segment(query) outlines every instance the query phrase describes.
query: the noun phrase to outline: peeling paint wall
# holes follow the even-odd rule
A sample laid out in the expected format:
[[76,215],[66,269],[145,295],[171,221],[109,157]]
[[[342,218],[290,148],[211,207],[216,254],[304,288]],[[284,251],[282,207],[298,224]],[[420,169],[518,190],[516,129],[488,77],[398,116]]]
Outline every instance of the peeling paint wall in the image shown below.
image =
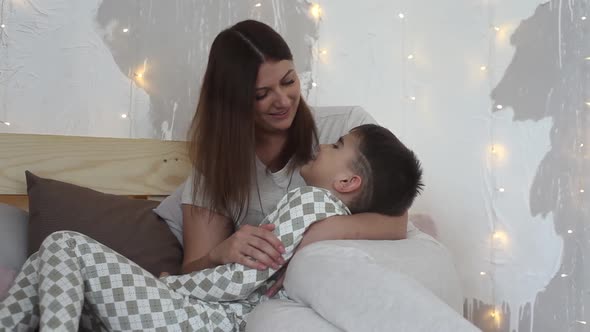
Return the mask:
[[309,15],[311,1],[147,0],[0,0],[0,97],[0,120],[12,125],[0,125],[0,132],[43,133],[96,136],[183,139],[196,104],[210,43],[220,30],[242,19],[257,18],[276,28],[292,46],[304,93],[311,105],[361,105],[417,152],[424,165],[426,190],[412,209],[415,219],[431,225],[438,238],[452,250],[464,285],[465,315],[485,331],[588,331],[590,324],[590,248],[590,122],[590,5],[590,0],[521,0],[517,1],[473,0],[448,1],[412,0],[321,1],[322,17],[319,21]]

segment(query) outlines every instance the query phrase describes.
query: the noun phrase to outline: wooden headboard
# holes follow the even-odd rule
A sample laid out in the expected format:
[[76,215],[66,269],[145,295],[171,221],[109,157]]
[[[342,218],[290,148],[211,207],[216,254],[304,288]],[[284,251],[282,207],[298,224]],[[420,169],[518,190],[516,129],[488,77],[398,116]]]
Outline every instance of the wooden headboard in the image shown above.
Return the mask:
[[186,151],[186,142],[143,139],[129,139],[20,134],[0,134],[0,201],[23,208],[27,208],[25,170],[29,170],[36,175],[79,185],[107,193],[132,196],[162,196],[170,194],[189,174],[190,164]]

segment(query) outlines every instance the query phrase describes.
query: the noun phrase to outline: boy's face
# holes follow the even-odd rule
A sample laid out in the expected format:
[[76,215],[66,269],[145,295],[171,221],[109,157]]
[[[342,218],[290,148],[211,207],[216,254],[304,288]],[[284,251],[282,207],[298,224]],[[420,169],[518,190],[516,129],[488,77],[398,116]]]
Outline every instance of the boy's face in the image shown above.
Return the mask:
[[335,144],[326,144],[320,145],[318,150],[313,159],[303,166],[300,171],[302,177],[308,185],[319,187],[330,190],[338,189],[337,184],[340,181],[347,181],[351,176],[355,175],[350,166],[358,158],[358,139],[355,134],[350,133],[340,138]]

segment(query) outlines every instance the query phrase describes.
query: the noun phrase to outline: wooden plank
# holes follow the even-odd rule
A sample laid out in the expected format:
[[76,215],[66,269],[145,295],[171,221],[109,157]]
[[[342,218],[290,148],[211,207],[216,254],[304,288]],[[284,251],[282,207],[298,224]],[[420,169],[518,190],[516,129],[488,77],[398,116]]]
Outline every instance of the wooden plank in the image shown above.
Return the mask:
[[14,206],[23,210],[28,211],[29,206],[28,205],[28,196],[24,195],[0,195],[0,203],[8,204],[9,205]]
[[26,195],[26,184],[24,171],[28,170],[39,176],[71,183],[111,194],[157,196],[168,195],[186,178],[190,171],[190,163],[186,151],[186,142],[140,139],[96,138],[86,137],[0,133],[0,195]]

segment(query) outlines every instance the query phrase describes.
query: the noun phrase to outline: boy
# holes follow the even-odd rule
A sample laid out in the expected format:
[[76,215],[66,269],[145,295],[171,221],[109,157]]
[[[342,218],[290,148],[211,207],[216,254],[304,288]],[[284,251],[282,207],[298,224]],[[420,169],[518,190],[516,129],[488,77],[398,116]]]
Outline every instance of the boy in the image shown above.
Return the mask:
[[[413,152],[405,147],[388,129],[375,125],[370,124],[357,127],[333,144],[320,145],[313,159],[301,168],[300,172],[308,186],[292,190],[279,202],[276,209],[263,220],[262,224],[272,223],[276,225],[274,232],[286,248],[283,257],[286,262],[291,258],[305,231],[314,223],[335,215],[344,215],[354,213],[371,212],[394,216],[402,215],[407,211],[423,186],[421,179],[422,172],[420,164]],[[269,279],[277,270],[270,268],[258,270],[233,263],[180,276],[172,276],[160,278],[170,287],[180,293],[207,301],[228,301],[245,300],[252,304],[259,303],[262,293],[270,285]]]

